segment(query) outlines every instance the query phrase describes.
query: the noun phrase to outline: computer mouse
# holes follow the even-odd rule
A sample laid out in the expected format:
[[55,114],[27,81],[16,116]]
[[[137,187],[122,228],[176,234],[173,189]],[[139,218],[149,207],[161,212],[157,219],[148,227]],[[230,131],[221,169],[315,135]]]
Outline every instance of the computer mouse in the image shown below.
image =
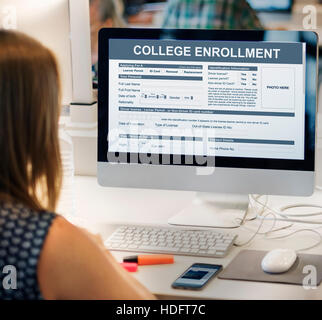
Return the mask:
[[262,260],[261,265],[262,268],[264,272],[271,273],[283,273],[288,271],[294,264],[297,258],[297,255],[295,251],[291,249],[276,249],[269,251]]

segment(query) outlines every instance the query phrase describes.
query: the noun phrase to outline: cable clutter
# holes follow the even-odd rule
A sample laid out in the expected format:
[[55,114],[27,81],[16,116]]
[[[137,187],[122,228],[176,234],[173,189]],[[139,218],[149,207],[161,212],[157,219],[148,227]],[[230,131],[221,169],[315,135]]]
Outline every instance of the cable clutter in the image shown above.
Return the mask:
[[[250,207],[247,211],[243,219],[240,219],[240,226],[244,225],[248,222],[259,218],[260,223],[257,229],[251,237],[246,241],[242,243],[235,242],[235,246],[241,247],[247,245],[254,240],[257,235],[263,235],[267,239],[271,240],[284,239],[299,233],[308,232],[314,233],[318,238],[315,244],[304,248],[297,249],[296,252],[309,250],[319,245],[322,241],[322,235],[316,230],[322,227],[322,220],[307,220],[302,218],[307,217],[315,217],[320,216],[322,217],[322,205],[316,205],[300,203],[297,204],[284,206],[279,209],[274,209],[268,206],[268,196],[262,195],[249,195],[249,199]],[[317,227],[313,228],[304,228],[292,231],[285,235],[272,235],[280,231],[289,229],[297,223],[320,225]],[[321,211],[299,214],[286,213],[287,211],[295,208],[320,208]],[[258,209],[254,207],[254,203],[259,204],[261,209],[254,217],[248,218],[247,217],[251,208],[256,213]],[[273,221],[273,223],[269,230],[264,232],[261,231],[265,221]],[[275,227],[278,221],[290,222],[288,225],[281,227]],[[263,202],[259,199],[266,197]]]

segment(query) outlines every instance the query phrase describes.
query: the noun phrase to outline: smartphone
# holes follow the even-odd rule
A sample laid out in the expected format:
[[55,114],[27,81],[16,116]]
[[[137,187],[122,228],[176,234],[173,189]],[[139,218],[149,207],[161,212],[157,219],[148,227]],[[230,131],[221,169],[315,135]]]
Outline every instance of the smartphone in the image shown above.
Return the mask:
[[172,287],[178,289],[186,289],[199,290],[203,288],[210,280],[222,270],[222,265],[206,264],[200,263],[196,263],[191,266],[177,279],[173,282]]

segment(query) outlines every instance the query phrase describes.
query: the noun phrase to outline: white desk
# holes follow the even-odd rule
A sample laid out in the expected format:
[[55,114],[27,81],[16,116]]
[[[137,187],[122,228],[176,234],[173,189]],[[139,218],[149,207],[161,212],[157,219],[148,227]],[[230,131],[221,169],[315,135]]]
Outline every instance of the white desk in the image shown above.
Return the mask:
[[[138,272],[132,274],[155,294],[160,298],[205,299],[322,299],[322,285],[314,290],[306,290],[301,286],[242,281],[222,280],[217,278],[211,281],[208,286],[201,291],[188,291],[171,289],[171,284],[181,273],[194,262],[222,264],[225,268],[241,249],[269,250],[278,247],[287,247],[297,249],[315,243],[314,235],[310,234],[302,234],[283,240],[268,240],[259,235],[249,246],[241,248],[234,247],[229,255],[223,259],[214,259],[193,257],[175,256],[175,264],[171,265],[151,266],[140,266]],[[96,177],[87,177],[75,176],[76,200],[76,210],[80,225],[87,227],[90,231],[99,232],[105,238],[112,229],[111,225],[124,223],[133,224],[158,224],[165,225],[168,218],[190,203],[194,196],[193,192],[105,188],[98,186]],[[318,192],[309,198],[296,198],[270,197],[270,206],[275,206],[300,202],[322,204],[322,192]],[[233,231],[239,234],[240,240],[248,238],[251,234],[240,228]],[[305,252],[309,253],[322,254],[322,245]],[[130,254],[125,252],[114,252],[115,257],[121,262],[122,257]]]

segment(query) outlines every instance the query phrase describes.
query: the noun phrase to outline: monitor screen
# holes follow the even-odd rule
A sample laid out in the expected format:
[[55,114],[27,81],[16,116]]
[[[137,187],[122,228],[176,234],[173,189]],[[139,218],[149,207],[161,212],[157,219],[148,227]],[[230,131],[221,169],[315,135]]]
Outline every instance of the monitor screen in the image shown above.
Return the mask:
[[[312,167],[312,148],[314,149],[314,124],[306,122],[315,112],[315,104],[309,106],[307,98],[312,83],[307,83],[306,74],[309,61],[307,57],[312,49],[297,32],[298,40],[294,40],[294,34],[289,33],[291,41],[284,41],[265,32],[252,38],[255,33],[242,32],[234,37],[220,38],[224,33],[212,33],[213,40],[203,37],[185,39],[181,36],[171,37],[141,37],[137,34],[135,38],[127,36],[121,37],[115,31],[113,36],[105,39],[103,87],[101,87],[101,101],[105,99],[108,107],[108,114],[103,123],[105,129],[103,138],[108,141],[107,150],[103,148],[102,158],[106,158],[106,154],[117,156],[119,161],[122,155],[144,154],[148,156],[190,156],[195,159],[207,157],[207,159],[216,158],[216,166],[258,167],[307,168]],[[306,139],[313,134],[313,138],[308,145]],[[127,156],[120,161],[130,161]],[[192,165],[199,164],[195,160]]]
[[290,12],[292,7],[293,1],[294,0],[248,0],[248,2],[253,9],[257,11],[285,11]]

